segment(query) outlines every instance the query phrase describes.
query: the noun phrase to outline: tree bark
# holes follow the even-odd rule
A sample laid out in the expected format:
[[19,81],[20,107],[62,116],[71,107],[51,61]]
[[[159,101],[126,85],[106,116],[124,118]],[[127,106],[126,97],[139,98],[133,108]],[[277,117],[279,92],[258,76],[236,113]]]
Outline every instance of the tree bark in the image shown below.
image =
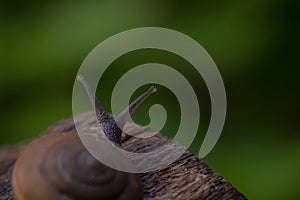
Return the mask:
[[[218,199],[227,200],[232,199],[243,200],[247,198],[243,195],[221,176],[216,173],[206,164],[196,156],[187,150],[182,156],[166,168],[152,172],[145,173],[141,173],[140,177],[144,190],[144,199],[148,200],[183,199],[214,200]],[[12,170],[15,162],[23,148],[26,148],[26,144],[16,145],[18,146],[0,148],[0,199],[7,200],[13,200],[14,198],[12,193],[11,182]],[[170,139],[158,133],[154,136],[150,138],[144,139],[124,135],[122,138],[122,148],[135,152],[151,151]],[[48,129],[43,132],[42,135],[47,134],[59,133],[76,130],[73,118],[71,116],[70,118],[64,119],[48,127]],[[97,123],[93,117],[93,113],[88,112],[81,114],[77,117],[79,128],[88,129]],[[144,127],[138,126],[132,123],[127,123],[124,130],[129,130],[135,134],[140,134],[147,129]]]

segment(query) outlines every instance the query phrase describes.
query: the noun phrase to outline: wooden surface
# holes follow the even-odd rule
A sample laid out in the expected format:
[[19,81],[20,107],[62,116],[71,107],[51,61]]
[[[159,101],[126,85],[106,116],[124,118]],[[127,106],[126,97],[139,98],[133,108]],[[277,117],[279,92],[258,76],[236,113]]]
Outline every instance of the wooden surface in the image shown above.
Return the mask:
[[1,147],[0,150],[0,199],[3,200],[12,200],[14,199],[12,193],[11,179],[13,166],[16,160],[19,155],[19,152],[27,145],[25,144],[21,144],[19,145],[7,147]]
[[[144,189],[144,199],[148,200],[157,199],[205,199],[209,200],[224,199],[224,200],[235,199],[242,200],[246,198],[225,179],[216,173],[197,157],[188,151],[186,151],[181,157],[166,168],[153,172],[143,173],[139,175]],[[12,168],[15,161],[26,144],[10,147],[4,147],[0,148],[0,199],[6,200],[10,200],[14,199],[12,194],[11,181]],[[170,141],[170,139],[160,134],[157,134],[150,138],[146,139],[124,136],[122,146],[125,150],[136,152],[142,152],[151,150],[156,148],[166,141]],[[75,130],[75,126],[73,118],[67,118],[56,123],[50,126],[41,134],[46,134],[61,133],[66,131]],[[89,130],[92,127],[97,123],[93,119],[93,114],[89,112],[87,113],[83,113],[76,117],[79,123],[77,128]],[[135,125],[131,123],[127,123],[125,129],[138,134],[140,134],[149,129]]]

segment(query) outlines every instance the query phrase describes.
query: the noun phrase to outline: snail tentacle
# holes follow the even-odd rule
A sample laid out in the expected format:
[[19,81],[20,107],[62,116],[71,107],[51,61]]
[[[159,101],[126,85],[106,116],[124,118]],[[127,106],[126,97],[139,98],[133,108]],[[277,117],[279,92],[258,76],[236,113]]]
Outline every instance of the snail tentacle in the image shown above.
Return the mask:
[[126,108],[118,115],[115,118],[115,120],[119,126],[123,128],[126,123],[128,119],[129,115],[133,114],[134,111],[148,98],[151,94],[156,92],[157,90],[155,86],[151,86],[148,90],[138,97]]
[[85,90],[88,95],[90,100],[93,105],[96,112],[98,122],[103,131],[107,138],[114,142],[118,144],[121,144],[121,136],[123,131],[122,130],[127,121],[128,118],[152,93],[156,92],[156,87],[152,86],[145,92],[136,99],[126,108],[118,115],[115,118],[112,116],[107,112],[105,110],[93,91],[85,79],[83,75],[79,75],[78,74],[77,79],[83,86]]

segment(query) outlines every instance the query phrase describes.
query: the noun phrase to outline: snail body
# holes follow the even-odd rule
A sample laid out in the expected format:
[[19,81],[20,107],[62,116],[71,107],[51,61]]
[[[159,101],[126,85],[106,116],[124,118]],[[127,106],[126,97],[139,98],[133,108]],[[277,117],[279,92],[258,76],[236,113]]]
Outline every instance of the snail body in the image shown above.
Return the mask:
[[[90,154],[81,142],[79,136],[75,130],[70,132],[54,133],[49,133],[40,137],[29,144],[22,153],[14,166],[12,179],[14,196],[18,200],[82,200],[87,199],[92,200],[105,199],[109,200],[113,199],[132,200],[136,200],[143,199],[143,189],[137,174],[127,173],[115,170],[103,164]],[[134,111],[151,93],[155,92],[155,87],[152,87],[138,98],[131,104],[119,115],[115,117],[106,112],[82,75],[76,77],[83,85],[94,107],[97,117],[98,122],[105,136],[115,144],[121,145],[122,129],[128,118]]]

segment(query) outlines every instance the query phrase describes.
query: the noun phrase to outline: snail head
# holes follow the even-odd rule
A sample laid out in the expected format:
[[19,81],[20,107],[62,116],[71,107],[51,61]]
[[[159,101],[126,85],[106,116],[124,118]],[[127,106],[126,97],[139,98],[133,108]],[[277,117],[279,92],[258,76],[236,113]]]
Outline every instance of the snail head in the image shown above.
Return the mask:
[[91,88],[85,79],[83,75],[79,75],[78,74],[77,79],[83,86],[90,100],[93,105],[99,124],[107,138],[114,142],[118,144],[121,144],[121,136],[123,131],[122,130],[128,119],[128,118],[145,100],[148,97],[157,90],[155,86],[152,86],[145,92],[137,98],[127,107],[118,115],[114,117],[104,109],[98,98],[96,97],[95,93]]

